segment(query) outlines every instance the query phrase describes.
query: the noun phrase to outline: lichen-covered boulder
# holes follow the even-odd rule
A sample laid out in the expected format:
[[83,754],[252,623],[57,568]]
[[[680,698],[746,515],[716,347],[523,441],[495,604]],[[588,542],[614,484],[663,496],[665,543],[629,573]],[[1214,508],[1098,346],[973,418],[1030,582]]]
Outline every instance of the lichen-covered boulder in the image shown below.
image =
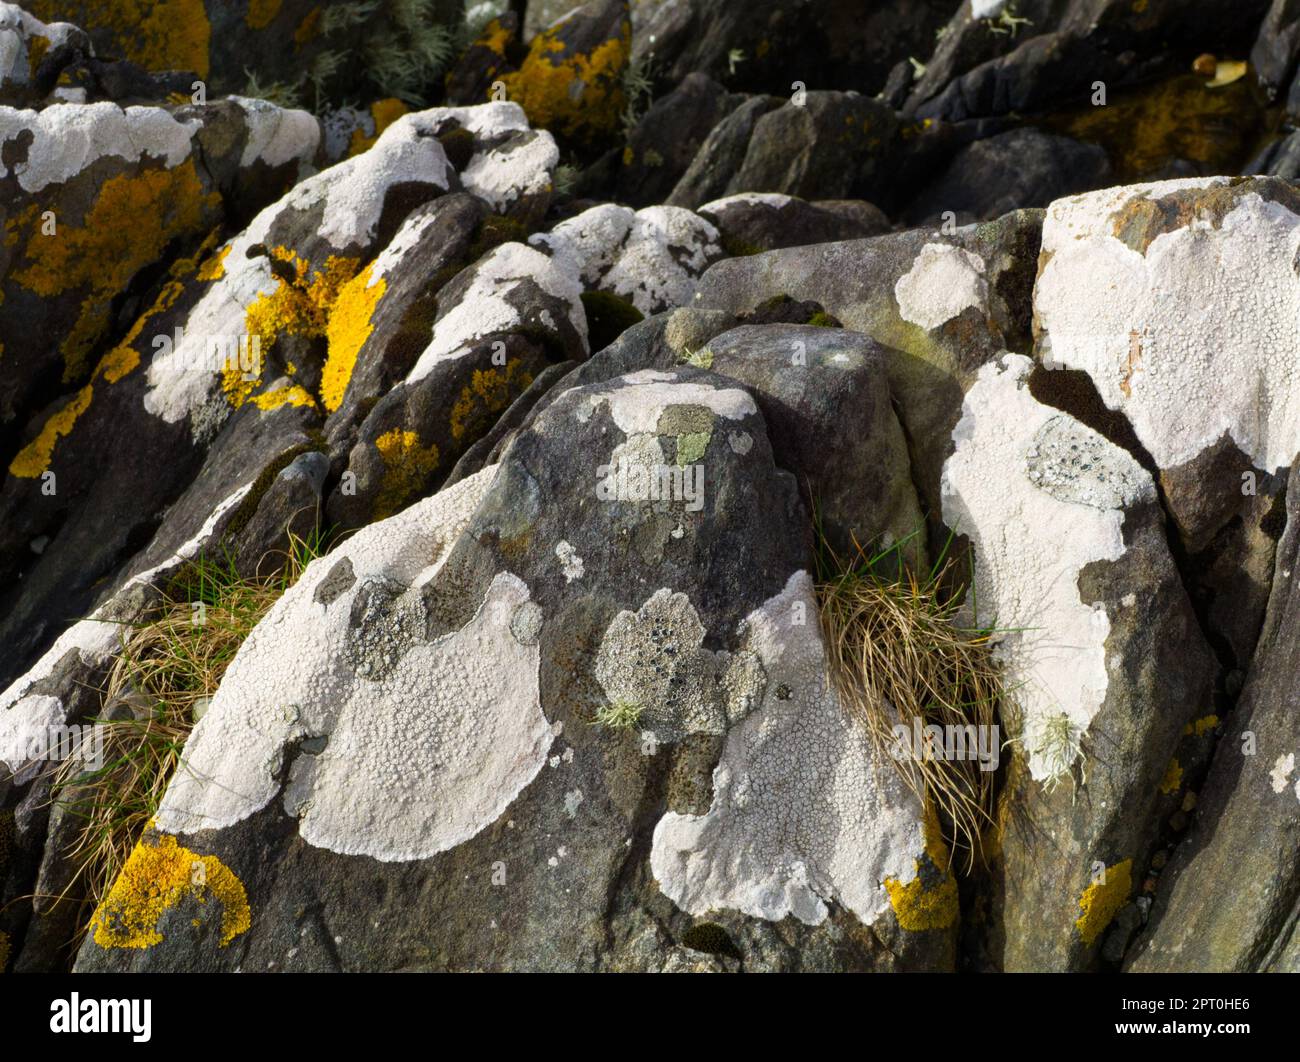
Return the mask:
[[[0,694],[0,828],[5,842],[0,848],[0,929],[11,942],[15,970],[47,970],[69,964],[68,945],[78,934],[82,889],[74,853],[82,821],[75,802],[52,800],[52,770],[69,750],[51,736],[52,729],[86,725],[116,709],[105,705],[102,693],[105,678],[131,626],[147,622],[174,577],[195,557],[225,552],[249,575],[265,569],[266,559],[286,546],[286,529],[303,531],[307,522],[314,524],[326,462],[321,454],[306,454],[290,462],[268,466],[265,486],[250,481],[212,507],[197,534],[168,553],[162,540],[154,540],[154,553],[162,554],[161,562],[134,572],[92,615],[71,625],[37,663]],[[84,754],[74,748],[71,754],[89,757],[95,742],[89,740]]]
[[639,211],[611,204],[591,208],[529,239],[530,244],[550,257],[555,267],[568,273],[588,291],[600,291],[623,299],[644,316],[691,303],[698,278],[711,264],[724,256],[717,231],[708,221],[690,211],[672,206],[647,207]]
[[[792,477],[774,467],[761,413],[746,390],[699,369],[647,372],[565,392],[512,443],[501,462],[359,533],[313,564],[248,639],[191,739],[156,821],[100,910],[78,960],[79,969],[661,969],[681,960],[677,948],[738,954],[752,968],[890,968],[950,956],[956,897],[940,838],[828,685],[807,564],[806,518]],[[162,905],[147,902],[145,869],[199,858],[224,885],[176,888]],[[631,733],[600,724],[598,713],[615,705],[636,717]],[[807,758],[807,770],[790,770],[790,751]]]
[[1262,620],[1280,527],[1278,498],[1299,445],[1294,344],[1276,323],[1300,312],[1293,264],[1300,237],[1300,198],[1287,181],[1262,178],[1247,181],[1222,179],[1164,182],[1098,192],[1053,204],[1044,225],[1043,258],[1034,298],[1038,354],[1047,366],[1085,376],[1104,405],[1122,415],[1158,473],[1168,513],[1192,562],[1190,570],[1204,597],[1208,623],[1229,645],[1232,667],[1245,667]]
[[533,248],[512,241],[497,247],[442,288],[431,328],[415,319],[409,327],[423,345],[410,352],[405,375],[385,390],[360,425],[348,458],[348,467],[329,503],[330,520],[350,528],[390,515],[437,488],[466,449],[491,427],[495,419],[552,362],[587,356],[587,322],[576,277]]
[[172,107],[61,104],[38,111],[0,107],[0,144],[4,145],[6,255],[0,265],[0,293],[6,310],[0,320],[0,338],[9,370],[0,386],[0,423],[11,429],[64,388],[87,383],[94,365],[93,352],[116,328],[115,303],[148,270],[179,248],[190,252],[220,224],[271,201],[312,170],[320,135],[316,120],[307,114],[239,98],[209,105]]
[[[548,134],[529,131],[516,104],[498,103],[407,115],[388,128],[370,150],[303,181],[219,250],[212,239],[194,259],[174,261],[168,280],[124,337],[98,361],[91,382],[30,425],[0,491],[0,556],[9,571],[24,573],[8,590],[4,635],[16,651],[5,663],[9,678],[73,616],[89,610],[98,580],[111,573],[155,530],[163,511],[187,491],[187,503],[168,514],[173,541],[185,541],[217,502],[246,480],[248,453],[282,455],[308,445],[346,391],[357,352],[383,288],[381,251],[389,246],[412,210],[454,188],[464,188],[492,210],[525,216],[544,209],[556,150]],[[49,542],[38,556],[28,544],[44,536]],[[112,499],[133,498],[130,513]],[[350,411],[359,415],[364,398],[360,393]],[[277,136],[265,150],[281,150]]]
[[1073,417],[1036,399],[1027,383],[1033,362],[1011,354],[983,366],[966,397],[943,474],[943,520],[970,540],[974,555],[973,604],[978,624],[1003,629],[995,636],[1009,694],[1002,711],[1014,749],[998,816],[990,949],[1000,969],[1069,971],[1094,963],[1104,932],[1121,907],[1135,895],[1135,881],[1154,848],[1162,813],[1175,811],[1178,798],[1163,784],[1185,725],[1212,712],[1215,663],[1168,550],[1155,483],[1134,457]]
[[744,315],[781,296],[818,304],[844,327],[864,333],[889,349],[889,386],[911,449],[913,475],[924,512],[933,517],[941,510],[939,486],[942,463],[952,449],[951,432],[961,414],[962,397],[980,366],[1003,350],[1029,352],[1030,302],[1042,213],[1024,210],[984,225],[961,228],[950,234],[932,230],[916,230],[866,239],[791,248],[725,260],[711,267],[700,280],[696,307]]

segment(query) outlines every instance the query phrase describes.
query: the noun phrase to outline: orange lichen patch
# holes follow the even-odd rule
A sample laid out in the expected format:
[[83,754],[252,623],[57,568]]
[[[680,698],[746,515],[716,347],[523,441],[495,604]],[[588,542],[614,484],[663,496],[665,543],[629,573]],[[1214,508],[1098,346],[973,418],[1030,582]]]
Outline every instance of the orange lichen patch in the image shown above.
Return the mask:
[[426,478],[438,467],[440,456],[437,445],[422,446],[416,433],[395,428],[379,436],[374,443],[386,467],[375,502],[374,517],[379,520],[391,515],[406,505],[415,494],[423,488]]
[[1107,867],[1101,881],[1090,884],[1079,900],[1080,914],[1075,924],[1085,945],[1092,945],[1106,928],[1129,897],[1132,887],[1132,859],[1126,859],[1116,865]]
[[152,71],[171,69],[193,71],[203,78],[208,77],[211,28],[203,0],[25,0],[23,6],[45,21],[69,21],[89,31],[103,30],[111,34],[115,45],[125,57]]
[[625,105],[622,77],[630,55],[631,25],[624,23],[620,35],[601,44],[588,55],[579,53],[556,58],[568,48],[562,37],[567,20],[536,36],[519,71],[502,76],[510,98],[523,106],[532,124],[578,139],[611,132],[616,128]]
[[453,405],[450,416],[450,429],[453,438],[459,440],[478,423],[503,410],[517,394],[532,384],[532,375],[522,369],[522,361],[512,358],[501,371],[495,368],[473,371],[470,382],[464,387]]
[[1185,736],[1201,736],[1208,732],[1213,731],[1218,725],[1220,720],[1217,715],[1211,714],[1200,718],[1186,725],[1183,732]]
[[248,9],[245,19],[246,23],[253,29],[262,29],[269,25],[279,13],[281,6],[281,0],[249,0]]
[[48,469],[55,445],[60,437],[68,435],[79,418],[89,407],[93,393],[92,386],[86,385],[61,409],[49,417],[36,438],[20,451],[10,463],[9,470],[11,475],[21,478],[36,478]]
[[200,855],[180,846],[174,837],[163,835],[154,843],[144,838],[138,843],[110,891],[92,917],[91,928],[96,943],[103,948],[149,948],[165,939],[158,927],[164,914],[188,896],[205,906],[210,895],[220,903],[220,945],[224,947],[250,927],[251,920],[246,891],[237,877],[216,856]]
[[321,379],[321,399],[325,409],[331,413],[340,408],[361,350],[373,330],[372,316],[387,287],[385,279],[381,277],[371,283],[371,265],[367,267],[343,287],[332,310],[327,328],[328,352]]
[[393,97],[372,102],[370,113],[373,124],[373,134],[367,136],[362,128],[358,128],[353,131],[350,142],[348,155],[352,156],[363,152],[373,146],[380,134],[399,118],[409,112],[409,108],[400,100]]
[[1180,788],[1184,772],[1177,759],[1173,758],[1169,763],[1160,786],[1160,792],[1164,794],[1173,794]]
[[958,916],[958,885],[949,868],[950,854],[941,832],[933,806],[927,808],[923,824],[925,847],[923,856],[915,862],[916,876],[905,885],[895,878],[885,878],[884,885],[889,894],[890,902],[900,927],[909,931],[945,929],[955,924]]
[[295,31],[294,36],[295,43],[300,47],[311,41],[319,34],[321,17],[321,9],[317,7],[311,10],[301,21]]
[[14,281],[41,296],[53,296],[72,291],[86,291],[77,319],[62,345],[65,384],[84,379],[88,355],[109,326],[112,300],[127,288],[137,271],[159,260],[170,241],[194,233],[203,223],[206,210],[217,208],[221,200],[217,193],[204,194],[192,158],[173,168],[118,175],[105,181],[81,225],[60,225],[58,238],[42,235],[36,205],[28,206],[11,224],[6,241],[14,241],[19,231],[27,234]]

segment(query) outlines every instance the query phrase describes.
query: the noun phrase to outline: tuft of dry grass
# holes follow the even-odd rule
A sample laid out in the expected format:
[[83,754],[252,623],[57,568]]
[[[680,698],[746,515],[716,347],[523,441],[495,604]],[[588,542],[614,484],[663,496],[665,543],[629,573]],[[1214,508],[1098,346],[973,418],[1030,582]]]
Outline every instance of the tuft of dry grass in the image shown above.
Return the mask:
[[996,627],[971,627],[965,621],[949,538],[935,565],[918,572],[907,564],[909,538],[873,554],[854,542],[854,556],[840,558],[819,532],[817,596],[832,678],[843,702],[862,722],[877,748],[893,761],[906,784],[926,806],[935,806],[951,838],[953,853],[964,852],[968,871],[982,858],[982,833],[994,820],[994,772],[981,770],[978,760],[927,756],[923,750],[902,747],[892,728],[900,724],[911,731],[913,723],[996,728],[1001,706],[1008,693],[992,653]]
[[93,912],[108,892],[157,809],[180,760],[186,740],[248,634],[314,558],[322,552],[319,535],[306,540],[293,535],[278,574],[263,578],[241,577],[230,558],[196,557],[177,574],[148,618],[123,630],[121,649],[106,678],[100,716],[88,722],[102,729],[103,765],[88,772],[81,761],[71,757],[53,767],[52,801],[65,813],[81,821],[64,853],[76,870],[63,895],[79,895],[83,913]]

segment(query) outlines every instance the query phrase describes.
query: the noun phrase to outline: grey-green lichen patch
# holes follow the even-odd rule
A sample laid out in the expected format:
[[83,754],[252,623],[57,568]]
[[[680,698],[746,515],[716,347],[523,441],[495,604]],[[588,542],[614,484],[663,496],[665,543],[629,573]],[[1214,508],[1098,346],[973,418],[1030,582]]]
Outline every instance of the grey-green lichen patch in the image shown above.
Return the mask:
[[687,595],[663,588],[655,592],[637,612],[623,611],[616,616],[604,635],[593,673],[610,703],[641,705],[638,727],[653,732],[660,742],[678,742],[689,734],[719,734],[749,713],[761,698],[767,682],[758,657],[751,652],[713,652],[702,647],[706,631]]
[[1149,484],[1149,476],[1128,453],[1117,448],[1073,418],[1063,414],[1047,421],[1036,434],[1027,452],[1027,475],[1034,485],[1061,501],[1083,503],[1105,511],[1129,505],[1143,494]]
[[383,679],[392,673],[407,650],[424,636],[425,618],[419,595],[409,593],[409,588],[391,579],[382,578],[368,581],[361,585],[352,599],[351,618],[346,633],[346,650],[349,661],[358,676],[372,680]]

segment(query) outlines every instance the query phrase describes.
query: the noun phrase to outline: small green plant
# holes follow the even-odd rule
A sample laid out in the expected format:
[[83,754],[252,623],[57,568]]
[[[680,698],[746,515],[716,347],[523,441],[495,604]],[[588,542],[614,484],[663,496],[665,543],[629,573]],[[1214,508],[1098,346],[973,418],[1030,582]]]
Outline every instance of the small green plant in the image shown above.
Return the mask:
[[1028,26],[1033,25],[1032,20],[1017,16],[1015,5],[1011,2],[994,18],[988,18],[983,20],[991,32],[998,35],[1008,35],[1014,38],[1022,25]]
[[899,754],[895,726],[975,727],[997,736],[1001,706],[1009,695],[993,653],[994,637],[1001,629],[967,619],[950,535],[933,566],[916,562],[918,532],[873,553],[855,542],[852,556],[840,557],[828,542],[817,520],[817,597],[832,677],[843,704],[863,722],[876,747],[887,755],[922,803],[936,808],[951,834],[954,852],[965,851],[969,867],[981,856],[983,831],[993,823],[994,775],[973,759]]
[[706,346],[694,351],[685,347],[678,356],[678,363],[698,368],[711,369],[714,355],[710,348]]
[[262,578],[242,577],[229,556],[214,558],[201,555],[184,566],[165,589],[160,602],[145,618],[123,630],[121,649],[104,682],[101,715],[89,721],[102,733],[103,755],[99,768],[86,771],[80,761],[71,758],[53,766],[52,802],[79,823],[65,853],[77,871],[62,895],[77,895],[86,917],[79,920],[82,926],[104,898],[151,820],[178,765],[188,735],[215,693],[234,655],[254,627],[322,549],[321,535],[314,533],[305,539],[292,534],[277,574]]
[[[1074,783],[1076,796],[1078,786],[1087,782],[1081,755],[1081,732],[1065,713],[1060,713],[1045,720],[1026,744],[1029,752],[1040,759],[1047,772],[1044,789],[1049,794],[1067,779]],[[1074,766],[1077,761],[1080,766],[1078,780],[1074,774]]]
[[632,731],[637,727],[644,710],[643,705],[621,700],[600,706],[596,712],[595,720],[597,724],[610,729]]
[[302,75],[295,83],[278,82],[262,85],[252,71],[245,68],[247,80],[243,93],[247,97],[265,100],[284,108],[294,108],[300,106],[302,101],[302,90],[307,74]]
[[571,196],[575,189],[581,173],[578,167],[570,163],[562,163],[555,168],[552,177],[552,191],[559,196]]
[[652,60],[645,56],[636,56],[626,67],[623,76],[623,90],[626,103],[621,118],[621,127],[625,139],[630,136],[653,101],[654,81],[656,72]]

